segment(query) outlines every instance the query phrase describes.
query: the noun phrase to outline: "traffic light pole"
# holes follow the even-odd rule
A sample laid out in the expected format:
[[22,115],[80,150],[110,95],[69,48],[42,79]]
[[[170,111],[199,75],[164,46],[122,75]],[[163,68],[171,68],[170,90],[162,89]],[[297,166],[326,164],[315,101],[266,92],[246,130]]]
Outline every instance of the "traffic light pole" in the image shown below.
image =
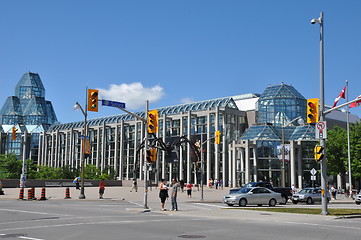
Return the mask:
[[[324,52],[324,31],[323,26],[324,22],[323,13],[322,11],[320,14],[319,20],[320,30],[320,112],[320,121],[324,121],[325,114],[324,107]],[[320,144],[322,148],[323,146],[324,152],[324,157],[321,161],[321,180],[322,202],[322,210],[321,214],[324,215],[329,215],[328,210],[327,185],[326,156],[326,143],[324,138],[320,138]]]
[[144,209],[148,209],[147,201],[148,197],[147,195],[148,193],[148,172],[147,159],[148,141],[148,130],[147,128],[149,104],[148,99],[146,102],[146,110],[145,115],[147,119],[146,120],[144,124],[145,136],[145,140],[144,155],[144,194]]

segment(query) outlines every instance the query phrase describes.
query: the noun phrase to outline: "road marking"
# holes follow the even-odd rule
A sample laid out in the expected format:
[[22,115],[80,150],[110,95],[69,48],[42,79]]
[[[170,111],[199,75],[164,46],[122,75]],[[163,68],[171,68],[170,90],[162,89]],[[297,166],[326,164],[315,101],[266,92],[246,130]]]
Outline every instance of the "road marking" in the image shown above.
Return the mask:
[[21,236],[17,238],[32,240],[44,240],[42,239],[29,237]]
[[[218,208],[222,208],[222,206],[212,204],[200,203],[196,203],[194,204],[200,205],[212,207]],[[211,209],[210,209],[208,210],[213,210]]]
[[135,202],[129,201],[128,200],[129,203],[139,206],[143,207],[143,205]]
[[51,213],[41,212],[27,211],[23,210],[7,209],[0,209],[0,211],[18,212],[25,213],[38,214],[49,215],[64,216],[71,216],[68,214],[63,214]]

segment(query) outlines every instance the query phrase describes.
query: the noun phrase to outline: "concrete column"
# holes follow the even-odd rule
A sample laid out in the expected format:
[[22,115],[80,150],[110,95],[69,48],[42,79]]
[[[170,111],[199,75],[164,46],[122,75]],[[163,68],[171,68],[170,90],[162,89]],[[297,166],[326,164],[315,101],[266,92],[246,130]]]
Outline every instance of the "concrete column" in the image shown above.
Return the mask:
[[245,181],[246,183],[250,182],[250,153],[249,140],[246,140],[245,143]]
[[253,146],[252,145],[253,155],[253,181],[257,182],[258,180],[258,174],[257,159],[257,144],[252,144]]
[[[187,160],[186,173],[187,179],[186,177],[186,182],[191,182],[191,151],[190,146],[187,146]],[[187,135],[188,139],[191,139],[191,111],[189,111],[187,117],[188,121],[187,122]]]
[[[228,179],[231,179],[231,186],[229,187],[236,187],[237,177],[237,156],[238,148],[236,147],[236,143],[237,142],[233,141],[232,154],[232,162],[230,172],[232,171],[231,177]],[[228,186],[228,183],[227,184]]]
[[301,188],[303,188],[303,182],[302,180],[303,176],[302,169],[303,171],[302,167],[303,163],[302,165],[302,154],[301,141],[299,141],[297,145],[297,161],[298,167],[297,171],[298,175],[298,186],[296,187]]
[[125,121],[121,120],[120,125],[120,131],[119,148],[119,166],[118,170],[119,174],[119,179],[122,180],[124,179],[123,169],[124,161],[124,132],[125,134],[124,127],[124,122]]
[[[180,180],[184,179],[184,175],[183,171],[184,167],[183,160],[183,150],[181,145],[179,148],[179,180]],[[183,129],[184,128],[183,123],[183,115],[181,116],[180,125],[180,136],[182,136],[184,134]]]
[[[162,178],[165,179],[166,179],[166,169],[167,165],[166,167],[165,153],[166,152],[162,151]],[[162,139],[165,144],[166,138],[166,123],[167,117],[166,119],[166,114],[164,114],[163,117],[163,132]]]
[[296,187],[296,169],[295,162],[296,164],[295,155],[295,144],[293,140],[291,140],[290,143],[290,166],[291,182],[291,187],[294,184]]

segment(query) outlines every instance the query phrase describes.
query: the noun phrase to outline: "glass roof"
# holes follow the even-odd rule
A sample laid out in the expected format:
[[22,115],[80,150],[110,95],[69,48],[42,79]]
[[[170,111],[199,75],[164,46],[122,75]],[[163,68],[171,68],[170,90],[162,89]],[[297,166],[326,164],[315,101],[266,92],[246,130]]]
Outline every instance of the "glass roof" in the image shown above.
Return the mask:
[[[200,111],[209,109],[213,109],[217,107],[225,107],[229,108],[238,109],[232,97],[224,97],[226,98],[221,98],[185,104],[176,105],[157,109],[159,115],[175,115],[181,113],[192,111]],[[87,120],[88,126],[95,126],[100,125],[105,122],[106,123],[114,123],[122,121],[128,121],[135,120],[135,117],[129,114],[118,114],[120,115],[109,116],[93,119]],[[78,122],[70,123],[54,125],[48,131],[61,130],[68,129],[83,126],[83,120]],[[135,112],[135,114],[145,119],[145,114],[143,110],[142,112]]]
[[304,99],[304,98],[293,86],[284,84],[283,83],[279,85],[271,86],[267,87],[263,93],[261,95],[259,100],[262,100],[272,98],[299,98]]

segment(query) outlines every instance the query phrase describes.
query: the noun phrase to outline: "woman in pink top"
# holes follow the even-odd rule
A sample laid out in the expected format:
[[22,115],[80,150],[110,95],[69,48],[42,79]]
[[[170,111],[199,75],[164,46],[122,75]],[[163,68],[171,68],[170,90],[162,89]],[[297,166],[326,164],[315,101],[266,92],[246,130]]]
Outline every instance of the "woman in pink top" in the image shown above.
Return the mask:
[[186,187],[187,191],[187,195],[190,199],[191,198],[192,190],[192,184],[191,183],[187,183]]

